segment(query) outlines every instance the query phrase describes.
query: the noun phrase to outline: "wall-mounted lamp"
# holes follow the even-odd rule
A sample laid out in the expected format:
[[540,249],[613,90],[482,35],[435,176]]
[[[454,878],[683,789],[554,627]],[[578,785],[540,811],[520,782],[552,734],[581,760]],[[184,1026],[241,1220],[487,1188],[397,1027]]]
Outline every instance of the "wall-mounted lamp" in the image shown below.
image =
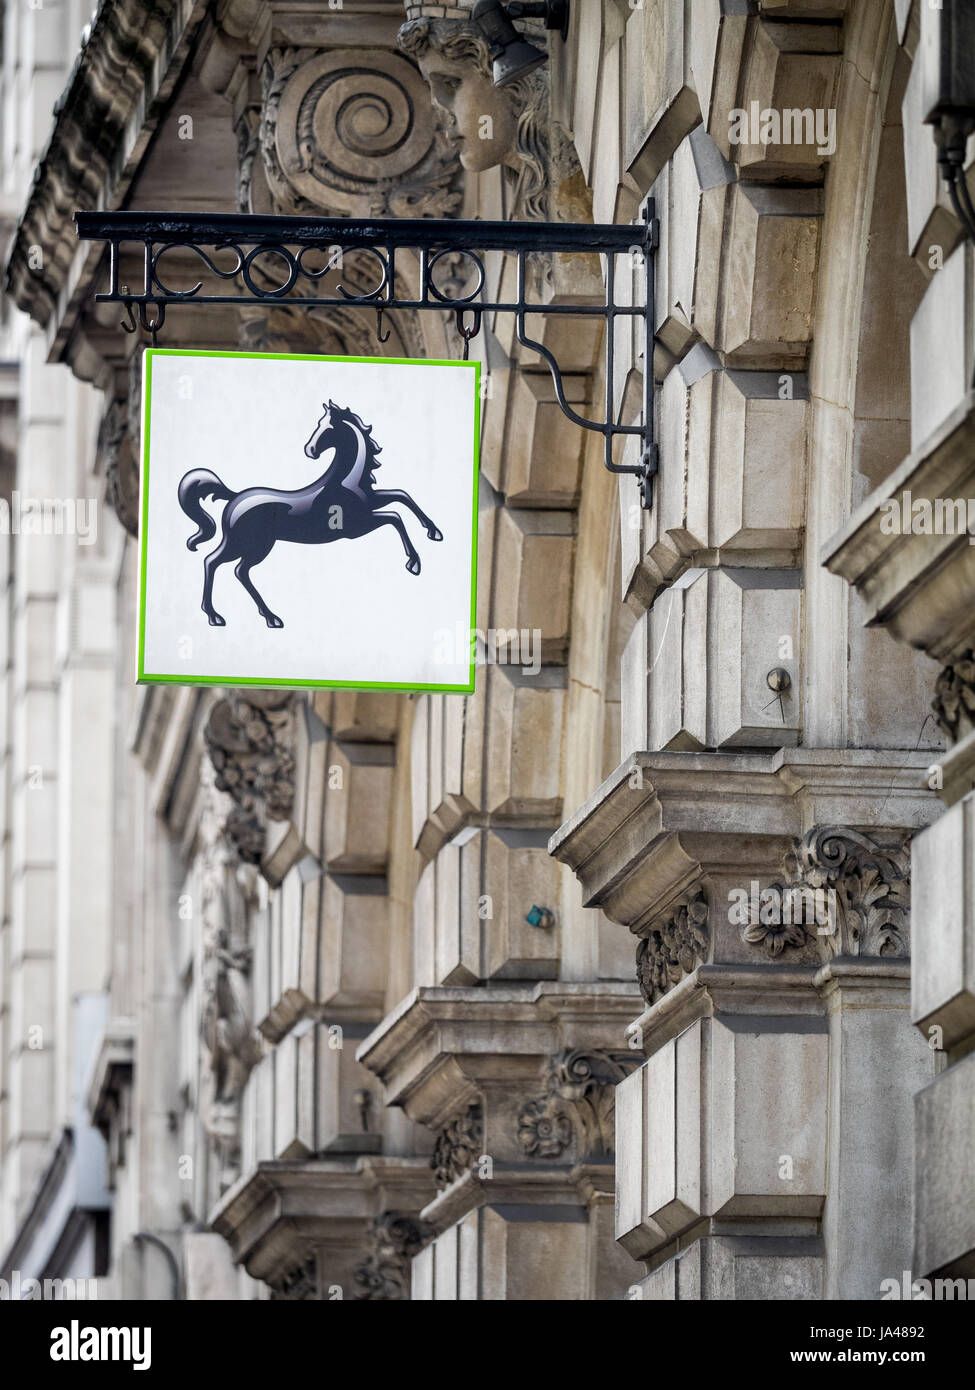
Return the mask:
[[495,86],[502,87],[529,73],[546,61],[547,54],[522,36],[514,26],[513,20],[521,18],[540,18],[544,20],[546,29],[559,31],[564,41],[568,35],[569,0],[542,0],[538,3],[524,3],[514,0],[506,5],[500,0],[477,0],[472,13],[472,20],[489,46],[489,55],[493,62],[493,79]]
[[927,123],[934,125],[939,167],[946,183],[953,207],[968,237],[975,241],[975,210],[965,179],[964,168],[968,138],[975,130],[975,4],[970,0],[944,0],[943,6],[924,11],[922,22],[922,73]]

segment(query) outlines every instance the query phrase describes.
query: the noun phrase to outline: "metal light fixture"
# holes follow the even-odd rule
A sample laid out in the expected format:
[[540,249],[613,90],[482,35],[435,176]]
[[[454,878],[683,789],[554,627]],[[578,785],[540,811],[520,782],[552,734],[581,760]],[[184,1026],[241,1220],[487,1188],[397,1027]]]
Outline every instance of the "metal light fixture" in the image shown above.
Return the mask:
[[515,0],[506,5],[499,0],[477,0],[472,13],[472,21],[488,44],[493,66],[494,86],[502,87],[529,73],[546,61],[547,54],[522,36],[514,26],[512,20],[522,18],[543,18],[546,29],[559,31],[564,41],[568,35],[569,0],[542,0],[538,3],[525,3]]
[[964,168],[968,138],[975,130],[975,3],[971,0],[944,0],[944,7],[924,13],[926,32],[923,42],[923,87],[927,111],[925,122],[934,125],[939,167],[946,183],[953,207],[968,237],[975,241],[975,210],[966,182]]

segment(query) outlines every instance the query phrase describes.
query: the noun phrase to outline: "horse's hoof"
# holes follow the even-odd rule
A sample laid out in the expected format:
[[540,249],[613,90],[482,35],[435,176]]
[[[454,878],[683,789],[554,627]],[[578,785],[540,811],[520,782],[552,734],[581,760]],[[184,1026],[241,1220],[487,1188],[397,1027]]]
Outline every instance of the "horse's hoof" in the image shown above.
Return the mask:
[[284,626],[283,621],[276,615],[269,613],[265,615],[265,620],[268,627],[278,629]]
[[420,558],[415,556],[407,560],[406,566],[407,570],[413,575],[417,575],[420,573],[421,565]]
[[225,620],[222,616],[215,612],[208,613],[208,621],[211,626],[226,626]]
[[428,532],[428,536],[431,541],[443,541],[443,535],[441,531],[434,526]]

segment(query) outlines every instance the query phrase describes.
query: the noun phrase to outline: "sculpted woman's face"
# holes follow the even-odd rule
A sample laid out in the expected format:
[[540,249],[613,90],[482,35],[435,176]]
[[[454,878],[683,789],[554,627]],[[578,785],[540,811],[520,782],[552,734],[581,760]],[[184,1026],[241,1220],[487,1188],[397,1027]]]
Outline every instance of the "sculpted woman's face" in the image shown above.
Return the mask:
[[453,61],[431,50],[421,61],[421,70],[430,87],[434,103],[448,114],[451,133],[456,142],[462,166],[475,172],[486,170],[503,162],[513,149],[518,122],[510,104],[489,77],[472,64]]

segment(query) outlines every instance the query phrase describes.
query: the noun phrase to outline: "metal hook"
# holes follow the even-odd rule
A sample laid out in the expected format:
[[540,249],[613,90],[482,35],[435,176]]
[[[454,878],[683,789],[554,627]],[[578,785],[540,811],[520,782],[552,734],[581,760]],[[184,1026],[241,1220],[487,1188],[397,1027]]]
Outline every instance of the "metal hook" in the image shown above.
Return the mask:
[[380,343],[383,344],[387,343],[391,337],[391,329],[388,329],[383,335],[383,320],[384,310],[382,306],[377,306],[377,336]]
[[465,309],[461,308],[456,311],[456,321],[457,331],[464,337],[463,361],[469,360],[469,347],[471,339],[479,334],[481,327],[481,311],[476,309],[469,310],[473,316],[473,321],[470,327],[465,326]]
[[146,314],[147,304],[142,302],[139,307],[140,313],[140,321],[142,330],[151,334],[153,347],[157,346],[157,332],[162,328],[165,318],[165,305],[154,301],[155,315],[151,320]]
[[124,331],[128,333],[133,333],[137,331],[137,325],[135,319],[133,305],[131,301],[125,301],[125,310],[128,317],[128,323],[123,319],[121,322],[121,326]]

